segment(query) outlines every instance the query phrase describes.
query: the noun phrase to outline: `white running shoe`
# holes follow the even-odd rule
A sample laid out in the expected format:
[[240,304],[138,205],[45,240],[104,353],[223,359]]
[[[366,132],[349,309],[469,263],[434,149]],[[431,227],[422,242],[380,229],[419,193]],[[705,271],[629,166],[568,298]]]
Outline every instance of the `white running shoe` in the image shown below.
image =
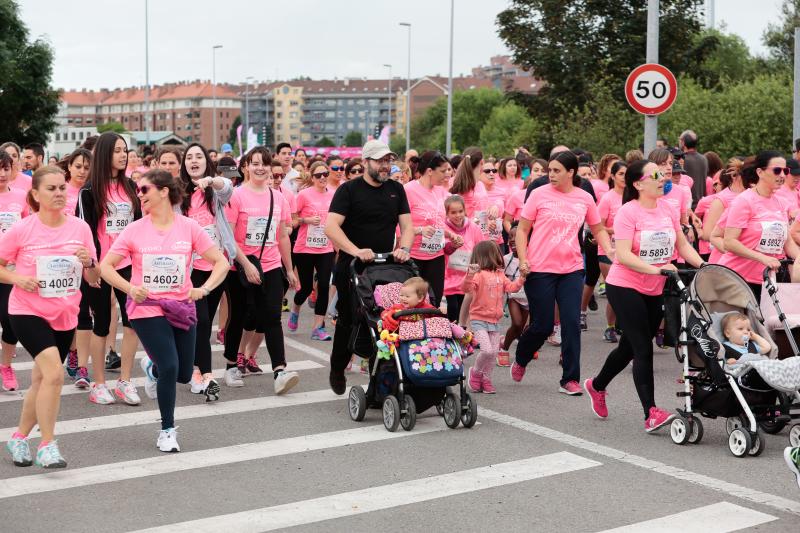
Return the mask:
[[548,337],[547,342],[554,346],[560,346],[562,342],[561,333],[561,327],[559,323],[554,325],[553,333]]
[[156,447],[162,452],[169,453],[176,452],[180,452],[180,447],[177,441],[177,427],[159,431]]
[[242,375],[240,371],[237,367],[233,367],[226,370],[224,377],[225,384],[229,387],[244,387],[244,382],[242,379]]
[[89,401],[101,405],[106,405],[115,403],[115,399],[105,384],[90,383]]
[[202,394],[205,390],[206,384],[203,379],[202,375],[197,367],[195,369],[192,376],[190,389],[191,393],[196,394]]
[[146,395],[151,399],[157,399],[157,378],[154,377],[153,370],[153,364],[149,357],[146,356],[141,359],[140,365],[145,375],[145,382],[144,387]]
[[122,380],[118,380],[115,390],[116,397],[128,405],[139,405],[141,401],[135,385],[131,382],[127,382]]
[[281,370],[275,379],[274,387],[276,395],[280,395],[285,393],[295,386],[296,386],[299,381],[299,376],[296,372]]

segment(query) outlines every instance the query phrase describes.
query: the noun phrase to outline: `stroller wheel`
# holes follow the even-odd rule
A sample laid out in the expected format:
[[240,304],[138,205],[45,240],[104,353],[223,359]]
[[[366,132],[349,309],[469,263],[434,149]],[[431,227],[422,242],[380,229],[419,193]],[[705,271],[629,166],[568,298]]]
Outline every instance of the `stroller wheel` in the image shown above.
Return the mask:
[[760,427],[765,433],[772,434],[778,434],[785,428],[789,421],[787,416],[780,416],[784,414],[781,408],[785,403],[787,406],[791,404],[791,400],[781,393],[776,400],[776,416],[769,420],[764,420],[758,423]]
[[382,411],[383,413],[383,420],[385,428],[390,432],[395,432],[400,424],[400,408],[399,403],[396,397],[390,395],[384,399]]
[[400,415],[400,424],[405,431],[410,431],[415,427],[417,415],[415,401],[409,394],[403,394],[403,402],[402,411]]
[[726,430],[729,436],[730,436],[735,429],[740,428],[746,425],[746,424],[740,416],[735,416],[733,417],[728,417],[726,420]]
[[688,442],[692,444],[697,444],[701,441],[704,434],[704,429],[701,420],[697,417],[693,417],[691,423],[691,430]]
[[766,447],[766,443],[764,438],[760,431],[754,434],[751,433],[752,445],[748,453],[751,457],[756,457],[762,454]]
[[478,405],[469,393],[465,393],[465,406],[463,406],[463,411],[460,418],[463,426],[468,429],[473,427],[477,421]]
[[800,447],[800,424],[795,424],[790,427],[789,434],[789,438],[790,446],[795,447]]
[[360,422],[364,420],[367,408],[366,394],[361,386],[352,386],[348,398],[348,409],[350,416],[353,421]]
[[441,400],[435,407],[436,411],[439,416],[443,416],[444,412],[444,400]]
[[748,453],[752,446],[752,439],[750,433],[741,427],[735,429],[730,433],[728,441],[729,449],[734,456],[739,457],[745,457]]
[[688,419],[681,416],[678,416],[672,420],[670,427],[670,435],[674,443],[679,445],[683,445],[687,443],[691,435],[691,424]]
[[452,429],[457,428],[460,422],[460,416],[461,412],[460,405],[456,397],[453,393],[448,393],[445,398],[443,406],[443,414],[444,420],[447,426]]

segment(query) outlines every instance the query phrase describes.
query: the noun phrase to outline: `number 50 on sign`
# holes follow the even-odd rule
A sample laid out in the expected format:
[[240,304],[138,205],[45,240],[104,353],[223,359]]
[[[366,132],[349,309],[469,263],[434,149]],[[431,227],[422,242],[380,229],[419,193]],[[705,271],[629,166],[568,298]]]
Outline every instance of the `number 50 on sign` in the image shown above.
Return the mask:
[[638,67],[631,72],[626,80],[625,89],[626,98],[630,106],[639,113],[647,115],[658,115],[669,109],[673,104],[677,96],[677,82],[675,76],[664,66],[652,62]]

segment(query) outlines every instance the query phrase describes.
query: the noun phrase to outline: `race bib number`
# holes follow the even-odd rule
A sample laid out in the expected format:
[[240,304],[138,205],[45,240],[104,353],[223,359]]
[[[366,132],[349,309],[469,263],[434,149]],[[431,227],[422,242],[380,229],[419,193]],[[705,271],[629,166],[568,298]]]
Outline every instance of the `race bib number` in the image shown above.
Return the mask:
[[[260,246],[264,239],[264,235],[267,225],[268,217],[264,216],[248,216],[247,228],[245,238],[245,244],[248,246]],[[277,223],[273,217],[266,240],[266,245],[274,245],[276,241]]]
[[321,225],[313,226],[315,225],[308,225],[307,227],[306,246],[310,248],[324,248],[328,246],[328,239],[325,233],[325,227]]
[[436,229],[433,234],[429,237],[422,236],[420,247],[420,252],[430,254],[435,254],[441,251],[444,247],[445,240],[444,239],[444,229]]
[[448,263],[448,267],[454,270],[466,272],[468,268],[471,252],[463,249],[458,249],[449,256]]
[[142,284],[144,288],[153,293],[177,292],[181,290],[184,284],[186,271],[185,256],[178,254],[143,254],[142,259]]
[[76,256],[39,256],[36,259],[36,277],[39,282],[39,296],[46,298],[58,298],[72,295],[79,289],[83,267]]
[[641,231],[639,258],[644,262],[652,265],[669,263],[673,255],[676,238],[674,230],[664,231],[658,230],[654,231],[648,230]]
[[108,202],[109,213],[106,218],[106,234],[118,234],[122,232],[133,219],[133,212],[132,205],[127,202]]
[[10,230],[13,225],[21,219],[21,215],[17,212],[0,212],[0,234],[3,234]]
[[489,225],[491,221],[486,211],[481,211],[476,213],[476,218],[479,226],[483,234],[492,238],[497,238],[501,233],[501,225],[499,219],[495,219],[495,229],[491,230]]
[[762,221],[761,236],[756,250],[762,253],[774,255],[779,255],[783,253],[785,242],[788,234],[787,227],[787,223],[782,221]]

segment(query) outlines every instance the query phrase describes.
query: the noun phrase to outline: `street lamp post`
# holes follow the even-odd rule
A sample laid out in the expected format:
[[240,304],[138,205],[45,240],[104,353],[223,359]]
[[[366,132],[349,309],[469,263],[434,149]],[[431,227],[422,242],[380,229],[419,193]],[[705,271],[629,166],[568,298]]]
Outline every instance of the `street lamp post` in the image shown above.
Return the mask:
[[213,111],[212,130],[213,128],[212,141],[212,147],[216,149],[217,147],[218,134],[217,127],[217,111],[216,88],[216,68],[215,64],[216,54],[216,50],[222,48],[222,45],[214,45],[212,48],[212,89]]
[[406,152],[410,151],[410,122],[411,118],[410,99],[411,62],[411,23],[401,22],[400,25],[408,28],[408,56],[407,79],[406,104],[406,130],[405,134],[406,140]]
[[448,83],[447,112],[446,135],[446,149],[445,153],[449,156],[451,154],[452,136],[452,116],[453,94],[453,46],[454,24],[454,0],[451,0],[450,42],[449,70]]
[[388,118],[389,133],[389,137],[391,137],[392,129],[392,76],[392,64],[383,64],[384,67],[388,68],[389,72],[388,92],[389,96],[388,103],[389,103]]
[[[249,87],[250,81],[254,78],[251,76],[247,76],[245,82],[246,80],[245,103],[245,141],[249,140],[248,139],[249,131]],[[252,147],[248,146],[246,147],[249,149]]]
[[146,136],[145,150],[149,150],[151,125],[149,100],[150,96],[149,67],[149,17],[148,0],[145,0],[145,72],[146,77],[145,92],[145,110],[144,117],[146,124],[145,126]]

